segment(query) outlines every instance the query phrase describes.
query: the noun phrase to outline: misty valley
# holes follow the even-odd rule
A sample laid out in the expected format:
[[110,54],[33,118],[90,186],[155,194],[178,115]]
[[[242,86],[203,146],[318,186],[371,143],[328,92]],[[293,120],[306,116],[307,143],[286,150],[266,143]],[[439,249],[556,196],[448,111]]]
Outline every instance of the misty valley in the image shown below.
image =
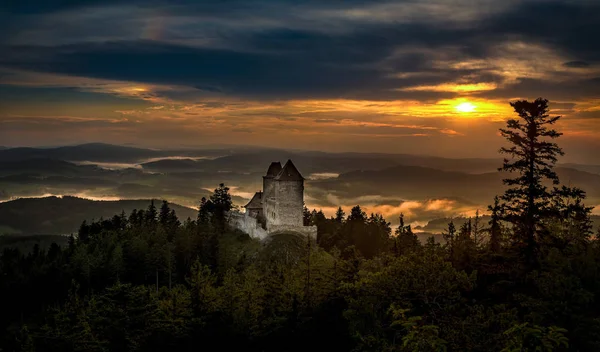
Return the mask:
[[[112,217],[115,213],[148,207],[149,199],[166,200],[175,205],[181,221],[193,217],[202,197],[207,197],[220,182],[229,186],[234,205],[242,206],[260,189],[265,166],[274,160],[293,159],[306,178],[305,204],[308,209],[322,210],[326,216],[332,216],[340,205],[347,213],[354,205],[360,205],[366,212],[381,214],[396,227],[401,213],[405,222],[413,227],[423,241],[432,234],[440,234],[451,217],[462,221],[478,212],[484,216],[494,196],[503,192],[502,174],[497,171],[502,159],[457,159],[397,154],[337,153],[280,150],[251,147],[187,150],[156,150],[100,144],[89,144],[76,146],[39,149],[33,148],[11,148],[0,151],[0,235],[66,235],[76,232],[81,221]],[[563,181],[586,190],[589,205],[600,204],[600,166],[579,164],[559,164],[557,171]]]

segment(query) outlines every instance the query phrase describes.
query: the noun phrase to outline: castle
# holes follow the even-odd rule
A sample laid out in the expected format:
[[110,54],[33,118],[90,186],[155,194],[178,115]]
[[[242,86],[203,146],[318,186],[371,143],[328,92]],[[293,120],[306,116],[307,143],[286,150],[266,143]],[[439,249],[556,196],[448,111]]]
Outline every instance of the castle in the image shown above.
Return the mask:
[[263,178],[263,190],[256,192],[250,201],[244,206],[246,210],[244,214],[238,213],[232,213],[230,217],[231,224],[255,238],[263,239],[273,234],[287,232],[292,232],[307,236],[316,237],[316,226],[303,226],[304,188],[304,178],[290,159],[282,167],[280,162],[272,162]]

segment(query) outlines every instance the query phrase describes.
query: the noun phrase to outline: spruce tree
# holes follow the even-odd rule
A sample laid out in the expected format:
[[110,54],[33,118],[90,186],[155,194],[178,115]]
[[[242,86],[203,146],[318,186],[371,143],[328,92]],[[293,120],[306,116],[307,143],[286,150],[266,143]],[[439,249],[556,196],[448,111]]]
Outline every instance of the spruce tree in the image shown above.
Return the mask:
[[336,222],[341,223],[344,221],[345,213],[341,207],[338,207],[338,208],[335,214],[335,220]]
[[495,196],[493,206],[488,206],[488,209],[491,213],[491,217],[489,223],[488,221],[489,227],[487,230],[489,233],[489,247],[492,252],[497,253],[501,248],[501,227],[500,223],[501,219],[501,208],[499,196]]
[[510,142],[511,146],[501,148],[499,152],[509,155],[510,159],[505,158],[503,166],[498,170],[512,173],[510,177],[503,180],[504,184],[509,186],[502,197],[504,214],[504,219],[513,225],[515,241],[524,252],[525,259],[530,263],[534,260],[537,244],[537,234],[541,219],[548,215],[550,209],[551,193],[543,182],[548,180],[555,184],[559,183],[558,177],[553,168],[557,161],[557,157],[564,154],[561,148],[555,143],[551,141],[562,134],[551,128],[561,116],[550,117],[547,99],[538,98],[533,102],[523,100],[510,103],[520,118],[507,120],[507,128],[500,129],[501,135]]
[[443,233],[443,236],[446,241],[446,245],[450,250],[450,257],[452,258],[454,254],[454,244],[456,237],[456,228],[452,220],[448,223],[448,228],[446,233]]
[[168,227],[170,209],[166,200],[163,200],[162,203],[159,213],[159,220],[160,224],[164,227]]
[[401,212],[399,220],[401,222],[395,232],[396,237],[394,239],[394,251],[397,255],[401,254],[405,254],[418,248],[420,244],[417,236],[413,233],[410,225],[405,225],[404,216]]
[[305,206],[303,208],[303,225],[305,226],[309,226],[311,223],[312,215],[309,209]]

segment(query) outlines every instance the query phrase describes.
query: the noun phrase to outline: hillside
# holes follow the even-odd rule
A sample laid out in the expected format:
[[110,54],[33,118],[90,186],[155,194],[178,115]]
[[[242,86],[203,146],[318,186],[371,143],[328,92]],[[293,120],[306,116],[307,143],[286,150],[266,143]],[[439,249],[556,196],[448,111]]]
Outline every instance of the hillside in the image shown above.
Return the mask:
[[93,165],[77,165],[63,160],[38,157],[25,159],[13,160],[4,161],[0,160],[0,175],[28,174],[51,175],[74,176],[90,175],[101,176],[106,175],[105,171]]
[[202,170],[206,163],[202,160],[186,159],[164,159],[160,160],[143,163],[142,162],[141,167],[145,170],[164,172],[180,172],[195,171]]
[[[502,180],[506,175],[499,172],[475,174],[445,171],[426,167],[401,165],[379,170],[368,170],[354,171],[340,174],[339,178],[312,182],[311,186],[334,192],[339,196],[350,197],[359,197],[363,195],[376,194],[399,195],[407,199],[436,198],[455,198],[466,199],[477,202],[489,202],[494,196],[503,192]],[[579,187],[586,191],[593,204],[600,198],[600,175],[568,168],[558,167],[556,170],[563,184]]]
[[[89,221],[101,218],[109,218],[124,211],[128,215],[134,209],[146,209],[150,203],[150,200],[96,201],[68,196],[62,197],[26,198],[0,203],[0,235],[5,234],[35,235],[42,234],[58,235],[76,232],[83,220]],[[178,217],[182,220],[196,217],[196,210],[170,203],[170,207],[175,210]],[[160,201],[156,200],[155,205],[160,208]]]
[[[457,229],[469,220],[465,217],[456,217],[454,218],[439,218],[430,220],[426,225],[413,227],[415,230],[421,233],[432,234],[440,234],[443,232],[447,231],[449,221],[452,221]],[[591,218],[594,228],[594,233],[600,228],[600,215],[592,215]],[[490,216],[481,216],[480,224],[483,228],[487,228],[490,220]]]
[[137,162],[154,158],[173,156],[218,156],[223,155],[223,150],[205,149],[168,149],[162,150],[141,148],[100,143],[90,143],[81,145],[56,147],[50,148],[39,148],[23,147],[0,149],[0,161],[10,161],[37,158],[43,158],[56,159],[68,161],[86,161],[109,162]]

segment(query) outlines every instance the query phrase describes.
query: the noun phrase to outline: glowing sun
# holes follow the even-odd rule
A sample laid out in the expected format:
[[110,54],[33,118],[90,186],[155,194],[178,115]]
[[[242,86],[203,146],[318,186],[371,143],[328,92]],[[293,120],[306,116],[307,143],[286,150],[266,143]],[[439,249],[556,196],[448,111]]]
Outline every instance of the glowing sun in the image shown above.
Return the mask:
[[463,102],[463,103],[457,105],[455,108],[458,112],[465,113],[473,112],[475,110],[476,106],[469,102]]

